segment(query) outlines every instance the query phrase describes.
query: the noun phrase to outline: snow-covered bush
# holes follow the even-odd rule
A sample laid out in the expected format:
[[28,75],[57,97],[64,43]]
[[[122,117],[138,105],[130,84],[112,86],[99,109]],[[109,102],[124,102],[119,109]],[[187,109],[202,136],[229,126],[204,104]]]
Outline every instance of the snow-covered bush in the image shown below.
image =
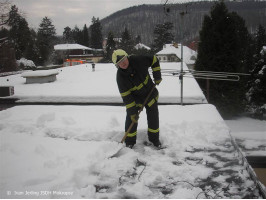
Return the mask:
[[28,60],[24,58],[19,59],[21,60],[17,60],[17,62],[18,66],[22,69],[31,69],[31,70],[36,68],[36,66],[32,60]]

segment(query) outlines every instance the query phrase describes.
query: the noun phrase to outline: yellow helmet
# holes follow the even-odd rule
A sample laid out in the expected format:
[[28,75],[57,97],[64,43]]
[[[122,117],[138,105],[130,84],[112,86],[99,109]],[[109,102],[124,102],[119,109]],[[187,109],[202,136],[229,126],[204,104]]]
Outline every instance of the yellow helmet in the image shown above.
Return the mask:
[[121,60],[125,57],[129,56],[128,55],[125,51],[121,49],[118,49],[114,51],[112,55],[112,60],[115,65],[117,65],[119,62]]

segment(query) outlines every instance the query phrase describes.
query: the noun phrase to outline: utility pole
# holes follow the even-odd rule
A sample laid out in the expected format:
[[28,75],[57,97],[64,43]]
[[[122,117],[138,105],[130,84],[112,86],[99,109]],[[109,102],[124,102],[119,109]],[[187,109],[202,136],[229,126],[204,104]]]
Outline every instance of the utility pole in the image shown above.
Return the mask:
[[[183,107],[183,77],[184,73],[183,66],[183,47],[184,33],[183,28],[184,30],[184,19],[183,21],[184,15],[188,13],[187,10],[187,6],[191,4],[185,3],[187,4],[183,4],[185,5],[185,10],[184,10],[180,12],[181,20],[180,33],[181,31],[181,38],[180,42],[181,46],[181,71],[179,75],[179,79],[181,86],[180,85],[181,89],[181,92],[180,97],[181,95],[180,102]],[[164,7],[164,11],[167,16],[170,12],[170,8],[166,8],[168,7],[166,6],[168,2],[168,0],[165,0]]]
[[181,83],[181,104],[183,107],[183,45],[181,41],[181,71],[179,79],[180,79]]
[[179,80],[180,78],[181,84],[181,106],[183,106],[183,47],[184,33],[183,28],[184,30],[184,15],[187,14],[187,4],[186,7],[186,11],[184,11],[180,12],[181,20],[181,43],[180,41],[181,45],[181,70]]

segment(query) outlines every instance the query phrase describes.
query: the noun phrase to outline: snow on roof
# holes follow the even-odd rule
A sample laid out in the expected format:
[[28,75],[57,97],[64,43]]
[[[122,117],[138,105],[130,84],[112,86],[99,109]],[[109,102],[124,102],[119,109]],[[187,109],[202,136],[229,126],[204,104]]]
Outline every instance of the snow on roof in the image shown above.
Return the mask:
[[[76,66],[60,68],[57,77],[57,81],[50,84],[45,83],[43,84],[25,84],[25,79],[20,75],[11,76],[7,82],[6,77],[0,77],[0,86],[7,86],[11,85],[15,87],[15,95],[11,98],[17,98],[24,102],[84,102],[89,103],[93,102],[110,103],[122,103],[122,100],[117,88],[117,84],[114,78],[116,76],[117,70],[112,63],[104,64],[106,63],[98,63],[96,66],[97,73],[92,72],[91,65],[87,64],[77,65]],[[177,77],[170,77],[166,76],[161,84],[159,89],[160,93],[159,103],[178,103],[180,100],[180,86],[177,81]],[[198,85],[195,79],[188,78],[184,80],[184,96],[183,98],[185,103],[208,103],[202,91]],[[161,69],[181,70],[181,63],[161,63]],[[36,72],[41,74],[51,72],[46,70],[42,71],[39,70],[34,72],[28,71],[27,76],[29,72],[36,76]],[[188,70],[187,65],[183,65],[184,70]]]
[[152,49],[151,48],[141,43],[137,43],[139,44],[135,45],[135,49],[143,49],[143,48],[148,50]]
[[79,49],[86,50],[84,49],[88,50],[92,50],[91,48],[78,44],[57,44],[59,45],[55,45],[54,48],[56,50],[68,50]]
[[[167,55],[174,54],[179,58],[181,59],[181,44],[178,44],[177,48],[176,46],[175,48],[174,44],[165,44],[162,50],[155,54],[158,55]],[[183,46],[183,61],[187,64],[194,64],[197,56],[197,52],[196,52],[188,47],[187,46]]]

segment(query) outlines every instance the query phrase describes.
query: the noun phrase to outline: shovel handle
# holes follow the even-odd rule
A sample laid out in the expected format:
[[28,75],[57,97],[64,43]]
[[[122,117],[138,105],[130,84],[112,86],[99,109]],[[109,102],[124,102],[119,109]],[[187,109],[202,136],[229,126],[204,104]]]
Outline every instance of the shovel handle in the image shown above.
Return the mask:
[[135,123],[133,122],[132,122],[129,127],[127,131],[123,137],[121,141],[122,144],[125,140],[128,134],[131,130],[133,127]]
[[[139,118],[139,116],[143,109],[146,104],[147,104],[148,100],[150,97],[153,91],[156,87],[156,85],[154,84],[151,90],[144,101],[144,102],[138,112],[136,118]],[[132,121],[123,138],[122,138],[121,142],[122,144],[125,140],[128,134],[131,130],[133,127],[135,123]]]

